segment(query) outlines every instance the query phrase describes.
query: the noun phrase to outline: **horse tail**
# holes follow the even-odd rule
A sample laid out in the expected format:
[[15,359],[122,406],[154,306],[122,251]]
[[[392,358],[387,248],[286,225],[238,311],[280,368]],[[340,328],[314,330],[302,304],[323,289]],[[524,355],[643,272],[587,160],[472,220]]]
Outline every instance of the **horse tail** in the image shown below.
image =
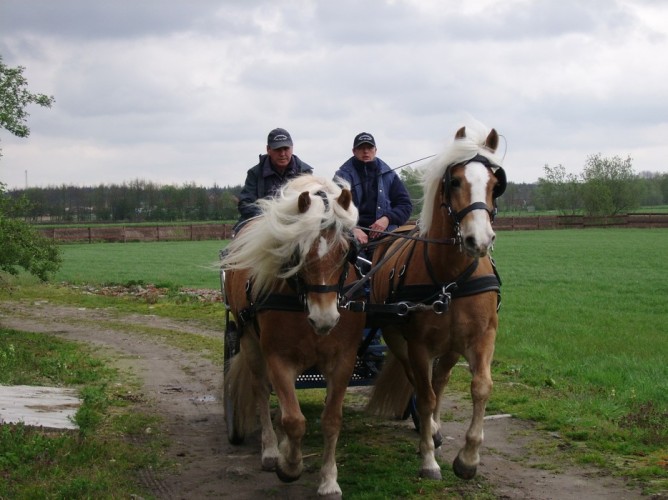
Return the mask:
[[367,407],[367,411],[374,415],[393,418],[401,418],[406,410],[409,401],[414,392],[414,389],[406,374],[402,364],[389,350],[385,358],[382,369],[375,381]]
[[230,402],[233,409],[232,415],[226,415],[226,419],[232,417],[234,422],[228,422],[228,426],[232,426],[241,436],[245,436],[253,432],[259,427],[256,412],[257,406],[253,384],[254,377],[250,367],[248,357],[245,350],[242,350],[231,359],[229,367],[224,378],[224,383],[225,399]]

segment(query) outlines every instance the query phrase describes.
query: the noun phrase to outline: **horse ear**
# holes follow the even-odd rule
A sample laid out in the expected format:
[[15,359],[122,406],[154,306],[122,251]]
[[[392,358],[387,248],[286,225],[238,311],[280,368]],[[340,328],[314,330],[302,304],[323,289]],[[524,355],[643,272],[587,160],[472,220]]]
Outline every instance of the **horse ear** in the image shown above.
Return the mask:
[[347,189],[343,189],[340,196],[338,197],[337,201],[342,208],[347,211],[352,201],[352,196],[351,191]]
[[455,139],[461,139],[466,137],[465,132],[465,127],[463,126],[456,132]]
[[310,193],[307,191],[300,193],[298,200],[298,205],[299,213],[304,213],[308,210],[311,205],[311,202]]
[[485,141],[484,146],[486,147],[493,152],[497,149],[499,141],[499,137],[498,134],[495,129],[491,129],[491,130]]

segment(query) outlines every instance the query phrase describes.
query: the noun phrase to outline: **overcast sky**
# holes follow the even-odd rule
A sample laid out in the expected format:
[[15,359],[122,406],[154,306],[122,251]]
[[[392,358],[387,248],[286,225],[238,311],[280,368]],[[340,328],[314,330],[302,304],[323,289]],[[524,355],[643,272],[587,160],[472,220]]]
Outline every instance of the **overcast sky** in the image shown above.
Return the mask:
[[31,136],[22,140],[0,129],[0,181],[11,187],[62,185],[91,186],[144,180],[160,184],[239,185],[265,148],[268,130],[280,126],[289,130],[295,142],[294,153],[327,178],[351,155],[353,135],[364,130],[375,135],[379,156],[394,167],[440,152],[451,140],[458,127],[476,119],[503,134],[504,167],[511,182],[534,182],[545,173],[543,167],[563,165],[567,172],[579,174],[588,155],[632,157],[635,171],[668,172],[668,2],[661,0],[243,0],[0,0],[0,52],[6,66],[24,66],[30,92],[54,95],[56,102],[51,109],[29,106]]

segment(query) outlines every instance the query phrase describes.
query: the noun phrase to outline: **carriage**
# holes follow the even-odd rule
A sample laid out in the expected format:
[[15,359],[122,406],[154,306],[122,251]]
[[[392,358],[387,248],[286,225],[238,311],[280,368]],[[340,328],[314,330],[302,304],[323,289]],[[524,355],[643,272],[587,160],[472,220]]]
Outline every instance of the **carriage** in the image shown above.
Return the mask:
[[[454,144],[432,161],[424,176],[425,201],[419,224],[408,231],[394,233],[375,251],[371,269],[363,276],[355,271],[356,254],[350,236],[358,216],[348,189],[310,175],[290,181],[276,199],[258,201],[264,215],[234,238],[222,259],[224,299],[236,322],[229,319],[225,335],[225,374],[224,399],[229,442],[239,444],[254,427],[258,407],[262,434],[262,468],[275,471],[283,482],[298,480],[303,470],[301,443],[306,424],[295,390],[301,387],[327,387],[322,423],[324,440],[319,496],[340,496],[334,450],[341,426],[343,398],[348,385],[374,385],[368,408],[380,416],[407,416],[410,407],[420,434],[421,477],[440,480],[441,472],[433,451],[440,445],[440,397],[457,360],[464,356],[472,375],[471,389],[473,413],[465,444],[452,464],[455,473],[466,480],[475,476],[482,442],[484,410],[491,391],[491,364],[498,321],[500,281],[490,253],[495,237],[492,226],[497,198],[503,194],[506,182],[500,159],[495,154],[499,137],[494,129],[483,135],[472,133],[463,127],[456,132]],[[377,359],[368,365],[370,342],[380,327],[388,350],[375,352]],[[274,424],[281,430],[279,443],[269,411],[269,393],[274,390],[280,402]]]

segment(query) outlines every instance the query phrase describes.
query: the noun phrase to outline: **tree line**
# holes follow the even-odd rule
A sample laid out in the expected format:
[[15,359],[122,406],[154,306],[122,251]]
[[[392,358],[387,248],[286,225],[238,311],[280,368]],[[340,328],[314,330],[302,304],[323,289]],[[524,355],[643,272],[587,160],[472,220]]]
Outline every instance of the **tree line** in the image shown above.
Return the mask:
[[[199,221],[234,221],[238,218],[237,201],[242,185],[208,187],[192,184],[162,185],[138,179],[127,183],[82,187],[64,185],[40,188],[16,189],[7,193],[13,200],[26,200],[13,215],[32,223],[121,223]],[[587,160],[581,175],[567,174],[563,166],[544,166],[545,175],[536,183],[509,183],[505,194],[497,201],[500,214],[520,214],[524,212],[552,210],[562,214],[615,215],[628,212],[640,206],[668,205],[668,174],[648,173],[637,175],[633,172],[631,158],[607,157],[592,155]],[[419,215],[422,195],[418,171],[409,167],[399,172],[414,202],[413,218]]]
[[25,198],[28,202],[25,212],[20,215],[32,223],[48,222],[53,223],[130,222],[128,223],[151,222],[232,220],[237,218],[237,198],[243,186],[222,187],[215,185],[211,187],[204,187],[193,184],[175,185],[161,185],[141,180],[136,180],[129,183],[83,187],[67,185],[12,190],[7,193],[15,199]]

